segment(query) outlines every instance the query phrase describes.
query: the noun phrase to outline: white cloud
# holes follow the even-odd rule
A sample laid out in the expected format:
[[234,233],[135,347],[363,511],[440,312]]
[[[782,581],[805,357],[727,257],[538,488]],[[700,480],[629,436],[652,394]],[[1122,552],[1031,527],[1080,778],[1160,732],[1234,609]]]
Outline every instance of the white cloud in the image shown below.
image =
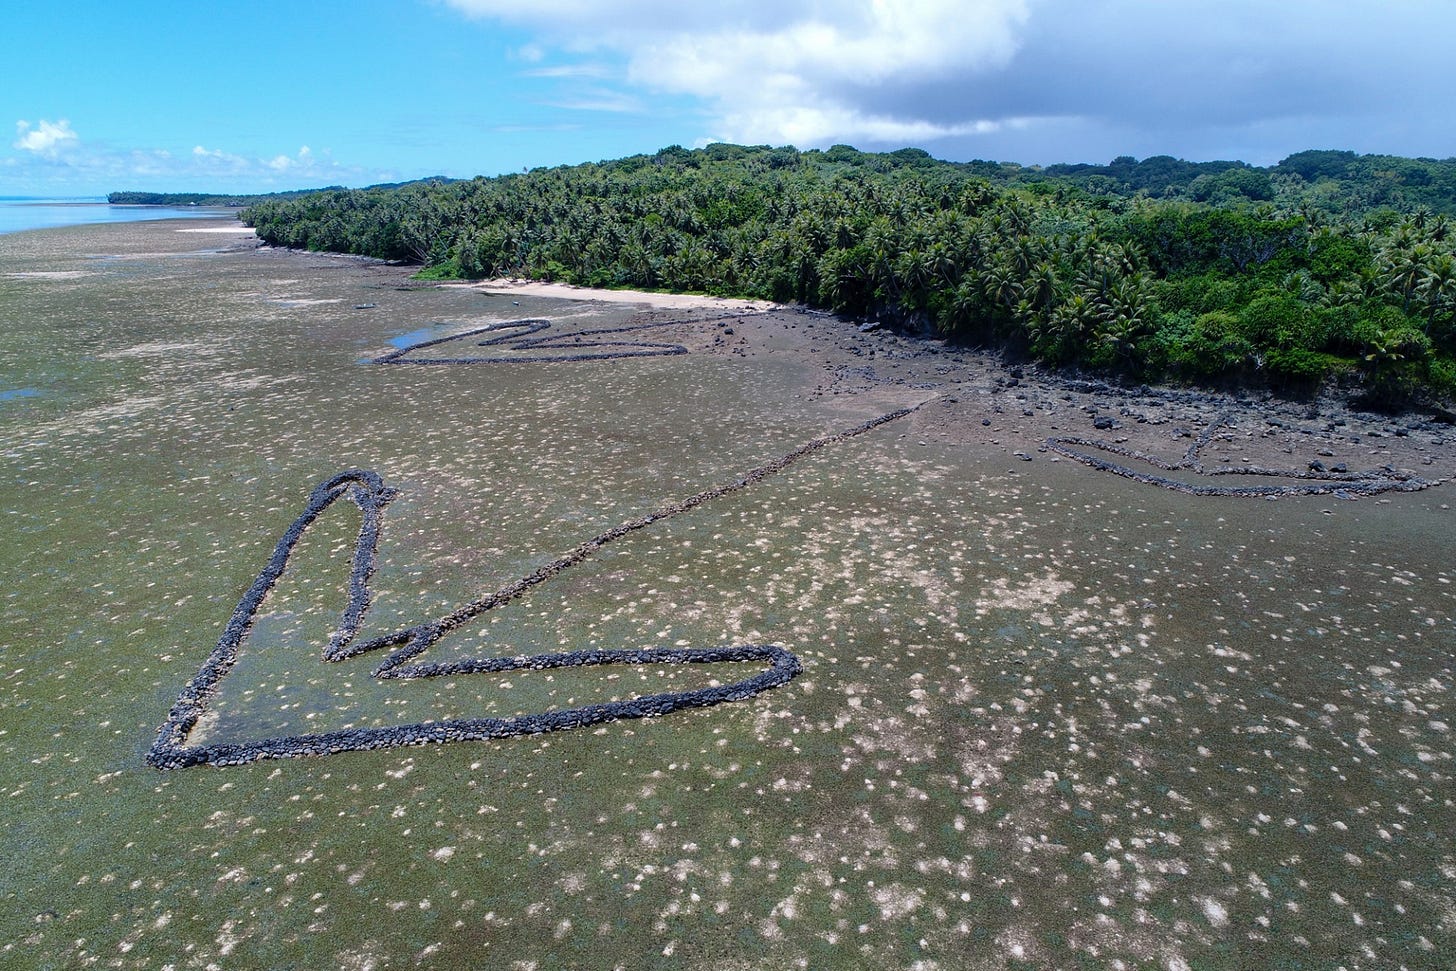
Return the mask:
[[576,92],[564,97],[543,102],[552,107],[571,110],[626,113],[643,111],[643,107],[639,99],[627,94],[603,88],[591,88]]
[[21,120],[16,122],[17,140],[12,144],[15,148],[45,156],[55,156],[63,149],[78,143],[79,139],[77,133],[71,129],[69,121],[64,119],[55,123],[43,119],[34,127],[29,121]]
[[165,149],[120,147],[96,141],[78,142],[63,154],[34,151],[18,153],[0,161],[5,168],[7,184],[15,185],[14,191],[87,194],[136,189],[166,191],[259,192],[337,184],[358,185],[399,180],[403,175],[395,170],[370,169],[341,164],[326,150],[317,152],[305,145],[292,155],[253,156],[201,144],[174,153]]
[[920,142],[950,157],[999,157],[1030,161],[1090,161],[1129,153],[1271,161],[1309,146],[1447,156],[1456,150],[1456,103],[1447,97],[1450,37],[1456,32],[1456,5],[1449,0],[1331,3],[1327,0],[852,0],[738,0],[731,4],[640,0],[444,0],[457,11],[527,29],[540,77],[570,80],[570,69],[548,68],[556,60],[610,65],[598,83],[618,78],[646,100],[647,92],[693,98],[705,133],[736,142],[790,143],[809,148],[841,140],[873,148]]
[[309,171],[315,168],[314,160],[310,148],[306,145],[301,147],[296,156],[281,154],[266,162],[267,166],[276,172],[303,171]]
[[579,63],[531,69],[522,72],[522,76],[537,78],[554,78],[571,79],[580,78],[603,79],[611,76],[611,71],[606,65],[591,63]]
[[248,165],[248,160],[241,156],[227,152],[221,149],[208,149],[199,144],[193,147],[192,154],[194,159],[200,163],[215,167],[219,164],[236,167]]
[[[667,0],[539,0],[527,6],[510,0],[447,0],[469,15],[510,21],[541,31],[541,36],[572,52],[609,51],[624,57],[626,80],[642,88],[703,98],[714,110],[712,125],[727,140],[812,145],[852,139],[899,143],[980,132],[1004,124],[1006,119],[929,117],[902,103],[890,111],[866,107],[864,89],[883,84],[955,84],[1005,66],[1015,54],[1031,0],[747,0],[729,7]],[[560,78],[571,69],[549,69]],[[601,104],[597,110],[626,110]],[[594,99],[578,99],[583,108]]]

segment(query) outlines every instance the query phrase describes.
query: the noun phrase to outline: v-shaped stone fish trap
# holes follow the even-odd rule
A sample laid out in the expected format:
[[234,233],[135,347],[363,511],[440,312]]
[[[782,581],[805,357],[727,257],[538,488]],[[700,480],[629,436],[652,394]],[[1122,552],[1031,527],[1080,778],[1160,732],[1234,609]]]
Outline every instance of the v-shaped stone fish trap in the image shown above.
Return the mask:
[[[219,641],[194,678],[179,694],[146,757],[159,770],[204,764],[233,765],[264,759],[316,755],[407,745],[501,738],[578,728],[616,720],[652,717],[746,699],[788,682],[802,670],[798,656],[777,645],[746,645],[709,649],[657,648],[573,651],[525,656],[490,656],[435,663],[410,663],[445,635],[486,611],[508,604],[620,538],[755,483],[819,449],[860,435],[915,411],[911,407],[882,415],[842,432],[811,441],[725,485],[709,489],[601,533],[526,576],[445,615],[363,643],[354,641],[370,599],[369,583],[375,564],[384,507],[396,494],[376,472],[356,469],[340,473],[314,487],[304,510],[281,537],[268,562],[237,605]],[[332,504],[346,497],[361,509],[363,517],[355,544],[346,605],[324,654],[324,661],[335,662],[392,647],[372,673],[375,678],[398,680],[455,675],[587,666],[744,662],[766,662],[768,669],[733,683],[506,718],[479,717],[195,745],[188,741],[230,669],[262,603],[287,568],[292,552],[307,530]]]

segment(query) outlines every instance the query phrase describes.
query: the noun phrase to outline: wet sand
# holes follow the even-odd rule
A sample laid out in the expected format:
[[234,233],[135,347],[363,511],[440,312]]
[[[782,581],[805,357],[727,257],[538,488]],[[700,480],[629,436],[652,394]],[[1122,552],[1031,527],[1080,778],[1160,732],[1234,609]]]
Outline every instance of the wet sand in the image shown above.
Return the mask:
[[[6,766],[0,962],[23,966],[1099,968],[1449,967],[1456,952],[1456,801],[1452,795],[1456,605],[1450,484],[1377,496],[1201,497],[1150,487],[1044,450],[1048,438],[1092,438],[1176,465],[1205,429],[1204,467],[1392,469],[1436,482],[1456,472],[1447,426],[1357,413],[1337,403],[1106,388],[792,309],[747,314],[420,285],[402,267],[283,251],[154,222],[0,237],[0,472],[6,483],[0,527],[0,754]],[[740,702],[547,734],[158,772],[145,763],[158,728],[318,483],[349,468],[376,469],[390,485],[360,638],[378,638],[476,602],[619,526],[736,479],[806,443],[909,406],[915,414],[807,455],[770,476],[622,536],[501,607],[472,615],[418,659],[463,673],[401,683],[370,678],[371,659],[323,661],[346,604],[362,511],[337,502],[300,536],[196,731],[211,743],[567,710],[729,685],[756,669],[736,662],[464,673],[472,658],[561,652],[780,645],[803,663],[796,678]],[[683,353],[603,358],[613,341],[682,347]],[[392,353],[470,364],[377,364]]]

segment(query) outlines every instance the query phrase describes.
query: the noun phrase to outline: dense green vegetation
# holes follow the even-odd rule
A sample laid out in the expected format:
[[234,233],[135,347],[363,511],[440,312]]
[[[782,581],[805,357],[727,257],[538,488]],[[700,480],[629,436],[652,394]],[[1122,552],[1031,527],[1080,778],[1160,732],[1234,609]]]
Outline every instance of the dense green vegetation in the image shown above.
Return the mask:
[[[316,192],[342,191],[342,187],[331,186],[323,189],[293,190],[260,194],[243,194],[129,191],[110,192],[107,197],[108,204],[116,205],[143,205],[225,207],[241,208],[271,200],[294,198]],[[382,184],[369,187],[366,191],[396,189],[426,181],[435,184],[443,184],[454,180],[438,177],[433,179],[410,182]]]
[[269,243],[420,262],[427,277],[485,277],[510,274],[600,286],[628,286],[793,300],[853,315],[878,316],[1048,362],[1140,380],[1171,380],[1202,384],[1260,383],[1291,391],[1310,390],[1333,378],[1358,387],[1374,402],[1398,406],[1417,394],[1456,392],[1456,236],[1447,213],[1456,213],[1456,163],[1306,151],[1264,170],[1233,162],[1189,163],[1167,158],[1038,169],[988,162],[946,163],[916,148],[871,155],[843,145],[820,151],[716,144],[693,152],[675,146],[648,156],[453,183],[423,182],[390,189],[332,190],[255,202],[242,215]]
[[328,191],[324,190],[304,190],[294,192],[263,195],[196,193],[168,193],[137,191],[122,191],[108,193],[107,202],[114,205],[202,206],[207,207],[244,207],[267,199],[302,195],[310,191]]

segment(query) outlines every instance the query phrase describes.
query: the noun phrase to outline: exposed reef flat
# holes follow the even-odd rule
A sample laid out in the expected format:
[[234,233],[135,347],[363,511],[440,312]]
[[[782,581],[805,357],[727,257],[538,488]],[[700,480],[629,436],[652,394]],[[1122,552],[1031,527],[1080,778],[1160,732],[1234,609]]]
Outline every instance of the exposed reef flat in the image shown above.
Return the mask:
[[[1337,402],[1118,387],[1009,367],[969,351],[812,314],[553,298],[416,282],[401,266],[257,247],[255,240],[153,223],[0,236],[0,757],[5,760],[0,965],[22,967],[664,967],[1002,968],[1449,967],[1455,944],[1456,591],[1452,429],[1430,415],[1374,416]],[[676,652],[776,645],[800,663],[792,679],[733,703],[536,734],[158,773],[145,762],[158,725],[208,658],[317,484],[353,469],[378,470],[388,509],[339,497],[297,536],[186,743],[205,746],[482,720],[497,723],[722,688],[771,669],[770,659],[671,664]],[[598,538],[849,428],[918,405],[913,413],[801,457],[761,480],[625,534],[503,604],[470,615],[396,670],[427,664],[439,677],[372,678],[420,621],[453,616]],[[1330,489],[1329,494],[1195,495],[1085,464],[1085,457],[1189,486]],[[614,341],[658,343],[682,352],[586,359]],[[342,628],[379,650],[320,663]],[[518,658],[606,657],[641,663],[512,666]],[[462,361],[436,367],[374,364],[394,352]],[[371,570],[355,569],[374,524],[380,526]]]
[[[413,660],[455,629],[487,611],[502,608],[620,539],[751,486],[824,447],[844,442],[912,413],[904,408],[825,438],[816,439],[725,484],[695,494],[601,533],[533,572],[442,616],[360,644],[354,643],[370,599],[369,582],[376,561],[383,506],[398,495],[374,472],[350,469],[315,487],[303,512],[286,531],[269,560],[235,610],[216,647],[175,702],[146,758],[155,768],[168,769],[204,764],[239,765],[259,759],[333,754],[428,743],[479,741],[585,728],[606,722],[654,717],[746,699],[787,682],[803,670],[797,655],[776,645],[742,645],[705,649],[654,648],[564,651],[546,654],[474,657],[447,663],[420,663]],[[222,681],[231,670],[259,609],[282,575],[299,541],[322,512],[345,495],[362,510],[363,519],[353,552],[346,603],[322,659],[334,663],[385,648],[393,648],[374,670],[373,677],[397,680],[605,665],[706,664],[769,662],[769,671],[728,684],[537,713],[512,719],[462,718],[382,728],[350,728],[329,732],[196,746],[190,738]]]

